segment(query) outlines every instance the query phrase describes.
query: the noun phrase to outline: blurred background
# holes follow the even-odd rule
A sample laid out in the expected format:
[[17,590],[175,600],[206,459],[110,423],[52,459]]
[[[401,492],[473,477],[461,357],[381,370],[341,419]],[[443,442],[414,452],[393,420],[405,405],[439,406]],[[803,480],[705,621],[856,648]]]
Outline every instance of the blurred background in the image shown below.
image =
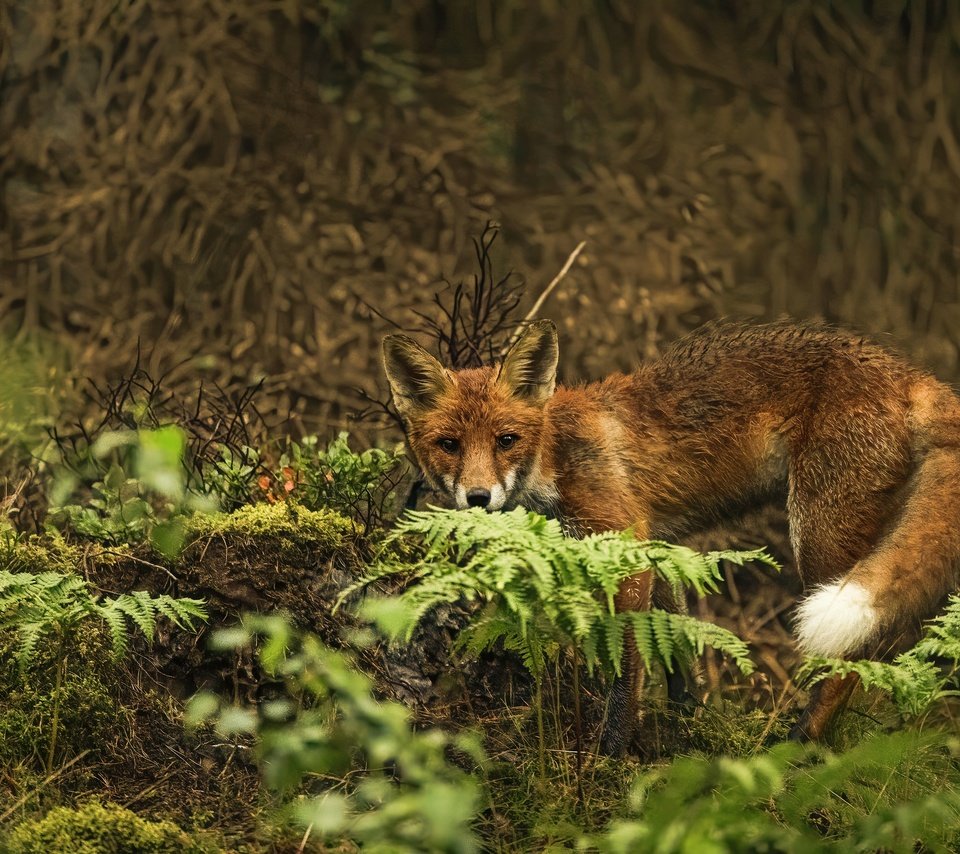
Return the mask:
[[587,246],[541,313],[561,324],[563,377],[592,378],[631,366],[686,330],[714,317],[819,317],[848,324],[900,347],[948,380],[957,377],[960,312],[956,232],[960,223],[960,146],[957,141],[960,8],[946,0],[687,2],[427,0],[10,0],[2,5],[0,72],[0,320],[5,338],[43,349],[62,377],[108,382],[137,365],[173,390],[210,382],[236,394],[262,381],[256,400],[268,426],[322,433],[349,426],[363,443],[378,441],[374,422],[349,423],[349,414],[365,405],[357,389],[382,395],[377,345],[390,320],[408,326],[418,310],[434,316],[433,294],[478,272],[473,243],[491,220],[501,227],[491,255],[496,272],[526,286],[519,312],[525,312],[581,240]]

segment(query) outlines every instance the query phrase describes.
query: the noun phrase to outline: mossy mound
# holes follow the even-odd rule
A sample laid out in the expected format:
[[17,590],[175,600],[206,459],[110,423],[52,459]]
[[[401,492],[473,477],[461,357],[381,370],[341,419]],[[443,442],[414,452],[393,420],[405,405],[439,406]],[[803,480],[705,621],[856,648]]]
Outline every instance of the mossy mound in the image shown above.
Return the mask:
[[[347,617],[332,612],[341,594],[361,572],[363,543],[353,522],[332,510],[309,510],[293,502],[250,504],[230,513],[196,514],[185,519],[185,545],[176,559],[167,559],[145,544],[104,548],[83,543],[63,559],[101,589],[115,593],[142,592],[203,599],[210,617],[199,632],[184,632],[162,620],[151,645],[139,638],[132,639],[133,648],[145,658],[158,683],[176,699],[184,699],[200,688],[215,688],[228,683],[253,696],[260,690],[262,674],[224,656],[209,656],[206,639],[210,630],[235,623],[246,612],[272,613],[285,611],[298,626],[317,632],[328,642],[338,643]],[[58,539],[44,536],[31,544],[30,570],[43,570],[42,553],[60,561]]]
[[206,600],[215,619],[218,613],[232,618],[246,611],[270,612],[280,610],[290,613],[299,625],[329,635],[334,629],[328,617],[342,590],[355,579],[360,565],[356,543],[357,534],[352,522],[334,511],[306,509],[294,503],[252,504],[228,514],[195,515],[188,521],[186,545],[173,569],[178,579],[176,586],[178,595],[200,596]]
[[212,625],[232,621],[246,611],[271,612],[279,610],[289,612],[298,624],[322,632],[328,616],[342,589],[356,577],[359,565],[357,541],[359,536],[352,522],[332,510],[309,510],[290,502],[250,504],[230,513],[197,514],[186,519],[185,544],[177,559],[169,561],[145,545],[113,549],[107,554],[85,555],[84,567],[89,578],[104,588],[123,593],[134,590],[201,598],[207,603]]
[[12,854],[51,854],[55,852],[69,852],[73,854],[211,854],[221,849],[200,841],[169,821],[149,821],[116,804],[91,802],[77,808],[57,807],[38,820],[24,821],[12,831],[6,841],[5,849]]
[[243,506],[231,513],[197,514],[190,517],[187,523],[187,540],[193,540],[206,536],[235,536],[256,539],[264,538],[286,540],[291,546],[308,542],[313,546],[332,551],[342,546],[346,538],[355,533],[353,522],[330,509],[310,510],[296,504],[286,502],[264,503]]
[[[63,573],[76,572],[83,562],[84,552],[80,546],[68,543],[59,533],[19,538],[12,529],[0,530],[0,568],[14,573],[21,572],[29,572],[38,573],[51,571]],[[92,546],[99,553],[101,548]]]

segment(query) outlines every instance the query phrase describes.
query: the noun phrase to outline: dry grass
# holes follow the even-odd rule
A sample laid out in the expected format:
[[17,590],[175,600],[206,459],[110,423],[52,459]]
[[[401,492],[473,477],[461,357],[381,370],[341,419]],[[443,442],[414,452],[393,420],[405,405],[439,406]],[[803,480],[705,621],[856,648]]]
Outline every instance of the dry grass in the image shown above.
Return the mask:
[[870,4],[748,3],[729,13],[704,2],[640,9],[625,3],[571,5],[454,3],[443,19],[426,6],[388,2],[362,15],[347,4],[228,0],[116,4],[113,0],[18,0],[4,7],[2,126],[11,129],[0,142],[2,207],[0,313],[18,330],[50,329],[64,340],[77,371],[100,379],[132,364],[139,339],[148,373],[188,385],[202,378],[233,388],[265,380],[263,411],[315,430],[341,424],[357,401],[354,387],[377,387],[376,344],[386,326],[363,306],[368,302],[392,317],[428,302],[439,281],[472,271],[471,240],[490,218],[503,223],[500,264],[527,275],[530,304],[581,239],[588,247],[544,311],[562,322],[566,376],[597,376],[656,352],[661,342],[716,314],[827,316],[895,337],[950,377],[957,369],[958,269],[954,235],[960,203],[960,156],[953,126],[958,11],[950,4]]

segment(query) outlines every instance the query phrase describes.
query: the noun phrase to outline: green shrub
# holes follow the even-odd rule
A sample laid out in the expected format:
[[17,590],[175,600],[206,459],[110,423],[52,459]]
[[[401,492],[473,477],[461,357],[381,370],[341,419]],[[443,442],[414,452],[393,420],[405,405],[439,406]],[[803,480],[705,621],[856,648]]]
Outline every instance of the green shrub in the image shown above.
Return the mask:
[[477,781],[448,761],[445,751],[455,747],[479,761],[483,758],[472,736],[449,737],[436,728],[418,732],[412,728],[409,711],[399,703],[375,700],[372,679],[357,670],[349,656],[325,646],[315,635],[297,632],[284,618],[251,615],[235,628],[222,630],[213,637],[216,648],[235,650],[254,644],[261,665],[268,674],[284,681],[287,695],[255,705],[235,705],[207,692],[195,696],[188,705],[188,721],[195,725],[210,720],[222,736],[246,735],[255,737],[256,754],[267,786],[286,794],[306,787],[287,812],[294,821],[327,840],[354,840],[366,851],[424,851],[468,854],[478,848],[471,826],[480,805]]
[[[182,429],[174,425],[165,425],[156,429],[126,430],[103,433],[74,459],[63,461],[51,504],[50,523],[71,530],[83,537],[110,544],[138,542],[148,538],[161,553],[171,557],[178,553],[184,538],[184,518],[197,510],[211,511],[217,508],[208,495],[203,495],[191,488],[190,473],[185,461],[186,437]],[[87,492],[82,504],[67,503],[80,486]]]
[[[960,832],[960,796],[956,763],[941,734],[900,733],[875,735],[843,754],[834,754],[820,746],[786,743],[741,759],[686,757],[640,774],[631,791],[628,815],[612,822],[605,831],[578,839],[580,849],[615,854],[685,854],[689,852],[778,852],[804,854],[815,852],[882,851],[886,852],[955,851]],[[939,779],[927,773],[936,767]]]
[[261,484],[273,500],[289,496],[308,509],[330,508],[363,524],[367,530],[379,524],[396,499],[395,490],[405,468],[402,448],[387,450],[373,448],[360,452],[350,450],[347,433],[342,432],[324,448],[316,436],[309,436],[298,442],[290,442],[279,462],[280,467],[273,480],[265,478]]
[[9,854],[121,854],[211,854],[215,849],[201,843],[169,821],[149,821],[141,818],[131,811],[115,804],[91,802],[77,808],[59,807],[52,810],[41,819],[22,822],[10,834],[6,842]]

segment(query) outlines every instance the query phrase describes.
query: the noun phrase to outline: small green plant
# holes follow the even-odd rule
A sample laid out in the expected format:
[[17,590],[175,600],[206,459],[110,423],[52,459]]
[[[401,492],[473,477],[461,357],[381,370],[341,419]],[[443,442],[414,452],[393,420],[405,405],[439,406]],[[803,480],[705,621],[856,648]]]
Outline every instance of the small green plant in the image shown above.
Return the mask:
[[15,657],[23,670],[33,664],[41,641],[49,642],[56,649],[52,715],[46,765],[47,772],[52,773],[57,744],[63,683],[68,665],[67,649],[81,626],[90,619],[100,619],[109,629],[114,656],[118,658],[126,654],[128,626],[134,625],[149,639],[153,637],[158,617],[165,617],[180,627],[192,628],[194,620],[206,619],[203,602],[193,599],[177,599],[164,595],[153,597],[142,591],[111,597],[97,598],[91,591],[88,583],[79,575],[54,572],[34,573],[15,573],[0,569],[0,628],[12,631],[17,637]]
[[372,448],[358,453],[349,448],[348,433],[342,432],[324,448],[315,436],[308,436],[299,442],[291,442],[279,461],[280,469],[274,477],[261,476],[261,487],[272,501],[290,496],[309,509],[331,508],[358,521],[368,530],[381,522],[387,510],[396,499],[395,489],[403,472],[404,453],[400,447],[390,450]]
[[942,788],[923,776],[926,767],[956,765],[941,734],[920,735],[912,731],[872,736],[844,754],[834,754],[819,746],[785,743],[751,757],[738,759],[689,757],[677,759],[668,766],[640,774],[628,799],[630,816],[613,821],[604,832],[577,839],[579,849],[616,854],[707,852],[829,852],[868,851],[913,852],[918,850],[955,851],[960,829],[960,793],[954,788]]
[[701,594],[719,589],[721,561],[759,561],[776,566],[763,551],[702,553],[661,542],[638,542],[630,532],[608,532],[579,539],[566,536],[558,522],[521,508],[491,515],[482,510],[409,512],[398,525],[383,554],[394,554],[397,540],[412,538],[423,547],[415,562],[386,558],[346,593],[386,577],[402,574],[417,579],[398,597],[368,600],[363,609],[391,638],[409,640],[426,613],[440,603],[479,599],[484,602],[458,636],[457,647],[475,656],[499,642],[517,652],[534,678],[541,758],[544,752],[542,685],[547,666],[565,651],[574,655],[574,701],[579,695],[576,681],[580,661],[591,671],[599,667],[608,677],[621,674],[625,633],[632,630],[640,656],[648,667],[658,661],[670,672],[677,661],[688,661],[709,646],[729,655],[744,674],[754,669],[745,643],[726,629],[688,616],[655,609],[643,612],[616,612],[613,600],[623,579],[644,571],[654,572],[680,594],[689,587]]
[[[105,475],[113,463],[119,463],[128,479],[137,479],[136,450],[132,442],[119,453],[101,456],[97,452],[116,443],[113,437],[156,433],[174,428],[179,431],[184,482],[193,499],[230,511],[250,501],[256,491],[258,476],[265,470],[257,450],[266,430],[255,402],[260,385],[230,391],[199,383],[191,393],[168,385],[165,375],[155,379],[141,366],[139,348],[135,363],[114,382],[102,387],[90,380],[86,392],[98,419],[81,419],[51,428],[53,442],[48,461],[72,474],[74,482],[105,504],[111,504],[119,483],[111,483],[103,490]],[[136,485],[127,483],[128,499]],[[99,527],[93,524],[94,535],[101,533]],[[125,529],[122,524],[117,527],[121,536]]]
[[[168,556],[175,556],[182,544],[184,532],[183,517],[198,510],[209,511],[216,509],[209,497],[200,495],[189,488],[189,473],[184,464],[185,433],[174,424],[151,430],[105,432],[91,445],[83,461],[63,469],[54,493],[51,520],[87,538],[111,544],[140,541],[148,537],[159,551]],[[83,504],[64,503],[83,481],[89,483],[90,495]]]
[[[816,657],[809,658],[798,673],[798,680],[809,680],[810,685],[830,676],[856,674],[867,688],[879,689],[889,694],[901,715],[909,718],[921,715],[940,699],[956,695],[956,690],[948,688],[954,679],[960,659],[960,596],[953,595],[944,611],[928,624],[920,641],[913,647],[887,662],[864,659],[851,661]],[[944,660],[951,662],[952,666],[945,669],[939,664]]]
[[191,489],[210,497],[225,511],[232,511],[249,502],[255,489],[258,475],[263,467],[259,450],[248,446],[241,446],[240,448],[222,447],[218,458],[202,467],[199,476],[195,475],[191,482]]
[[413,731],[408,710],[400,704],[374,700],[371,680],[355,668],[349,656],[326,647],[314,634],[296,632],[283,617],[248,616],[235,628],[217,631],[212,642],[217,649],[236,649],[254,644],[265,672],[286,682],[286,696],[262,702],[256,707],[230,705],[211,693],[198,694],[188,705],[188,722],[194,726],[210,720],[223,736],[253,735],[266,784],[286,794],[301,786],[302,793],[288,808],[295,821],[327,839],[351,839],[370,851],[432,851],[465,854],[478,848],[470,825],[478,809],[479,791],[474,779],[448,762],[444,752],[454,747],[480,761],[482,757],[474,738],[467,735],[452,738],[437,730]]

